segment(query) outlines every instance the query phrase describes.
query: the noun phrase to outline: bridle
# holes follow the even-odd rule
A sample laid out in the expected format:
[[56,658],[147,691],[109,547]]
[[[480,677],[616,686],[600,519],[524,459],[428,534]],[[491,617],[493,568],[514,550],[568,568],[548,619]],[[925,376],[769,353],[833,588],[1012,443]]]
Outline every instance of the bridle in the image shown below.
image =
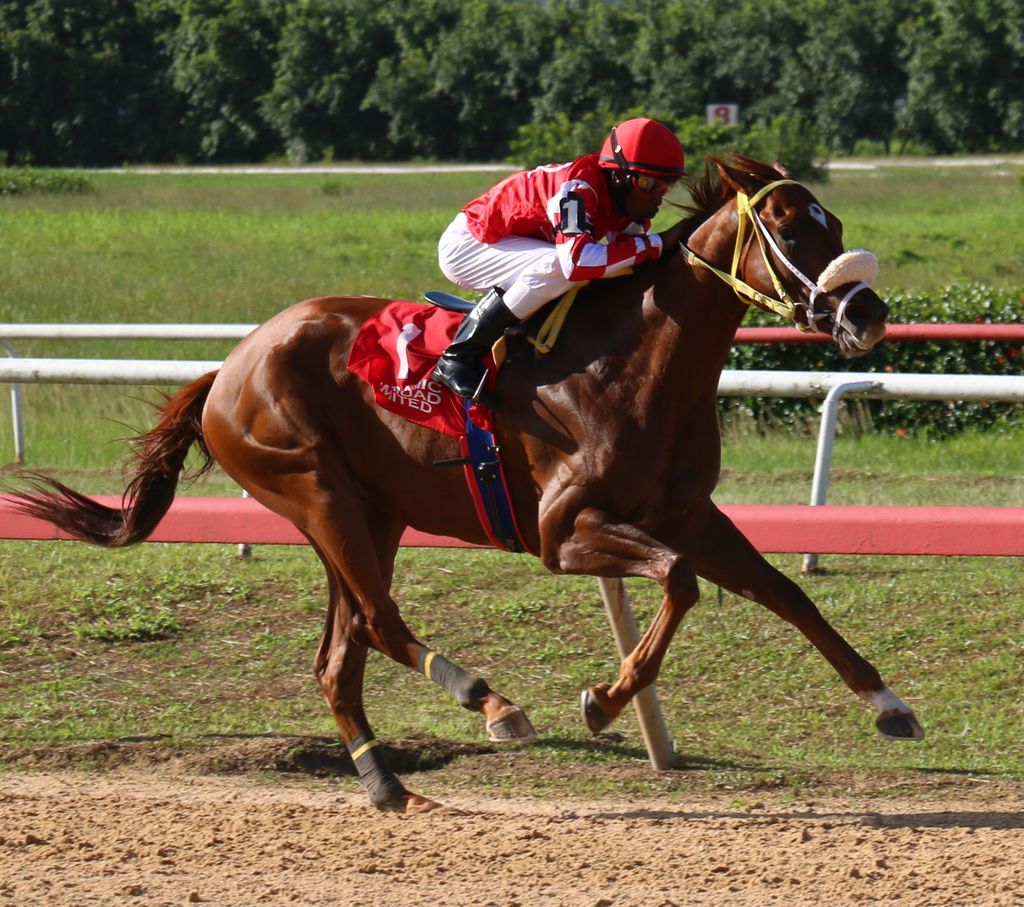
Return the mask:
[[[756,205],[775,189],[785,185],[802,185],[793,179],[782,179],[767,184],[752,196],[738,190],[736,194],[738,228],[731,269],[728,273],[717,268],[698,255],[686,245],[681,246],[687,261],[691,266],[709,270],[733,288],[739,298],[747,304],[754,303],[793,321],[801,331],[817,330],[817,323],[832,316],[831,312],[815,310],[817,302],[832,289],[850,282],[854,284],[841,300],[834,314],[833,334],[842,326],[853,331],[853,325],[846,324],[846,310],[853,297],[865,289],[869,289],[877,274],[877,258],[867,250],[853,250],[841,254],[824,269],[816,282],[808,278],[781,250],[756,211]],[[761,293],[737,276],[745,240],[748,223],[752,224],[766,268],[778,298]],[[786,290],[773,265],[769,248],[790,273],[809,290],[809,299],[805,302],[795,301]]]

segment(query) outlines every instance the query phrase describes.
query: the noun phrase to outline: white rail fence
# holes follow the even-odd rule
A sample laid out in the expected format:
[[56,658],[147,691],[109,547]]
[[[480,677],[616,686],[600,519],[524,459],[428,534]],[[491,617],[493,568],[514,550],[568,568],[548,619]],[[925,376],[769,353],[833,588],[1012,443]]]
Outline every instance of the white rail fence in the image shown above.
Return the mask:
[[[121,324],[99,323],[65,324],[55,323],[0,323],[0,343],[6,351],[9,358],[17,358],[18,354],[10,341],[30,339],[63,340],[94,340],[149,339],[172,340],[239,340],[258,326],[254,324],[222,323],[198,324],[150,323]],[[15,455],[16,462],[25,463],[24,407],[19,382],[30,383],[32,378],[12,378],[11,394]],[[171,376],[163,380],[149,380],[144,378],[138,382],[125,382],[116,377],[87,382],[78,380],[72,383],[134,383],[175,384],[186,383],[190,378],[178,376],[172,369]],[[45,378],[40,380],[59,383],[58,379]],[[65,360],[49,360],[60,363]]]

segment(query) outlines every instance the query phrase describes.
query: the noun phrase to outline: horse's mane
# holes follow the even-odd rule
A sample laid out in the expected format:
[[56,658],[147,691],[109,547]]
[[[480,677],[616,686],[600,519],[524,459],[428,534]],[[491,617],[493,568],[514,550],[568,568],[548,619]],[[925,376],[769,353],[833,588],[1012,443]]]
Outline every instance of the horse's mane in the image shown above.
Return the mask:
[[708,164],[702,177],[692,180],[686,180],[685,184],[692,197],[692,204],[679,206],[684,210],[687,227],[684,235],[688,235],[719,210],[724,203],[735,194],[733,189],[721,179],[719,167],[746,175],[767,183],[777,180],[786,175],[774,166],[736,152],[732,152],[727,160],[713,154],[707,154],[705,158]]

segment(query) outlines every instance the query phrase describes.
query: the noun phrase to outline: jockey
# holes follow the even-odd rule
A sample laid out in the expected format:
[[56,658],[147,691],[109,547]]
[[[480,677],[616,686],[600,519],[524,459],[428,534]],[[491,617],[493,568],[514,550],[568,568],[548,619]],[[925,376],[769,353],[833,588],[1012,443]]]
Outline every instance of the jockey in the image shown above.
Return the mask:
[[590,154],[564,164],[548,165],[510,176],[470,203],[457,215],[439,240],[439,265],[445,276],[459,287],[488,292],[466,316],[431,377],[464,398],[476,398],[485,376],[482,360],[504,331],[581,282],[600,278],[661,255],[663,250],[675,248],[681,237],[681,223],[661,233],[648,233],[665,194],[684,173],[684,152],[676,136],[664,125],[649,118],[634,118],[613,127],[599,154]]

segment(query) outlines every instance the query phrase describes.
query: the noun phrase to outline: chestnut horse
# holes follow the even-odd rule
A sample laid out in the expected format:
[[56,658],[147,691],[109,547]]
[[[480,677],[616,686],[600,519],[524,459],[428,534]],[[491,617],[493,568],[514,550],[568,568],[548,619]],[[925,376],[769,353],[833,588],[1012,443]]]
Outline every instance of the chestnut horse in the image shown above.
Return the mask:
[[[543,356],[512,335],[497,385],[497,433],[520,530],[549,571],[605,577],[645,576],[661,585],[664,599],[649,628],[612,683],[599,683],[583,692],[583,716],[594,733],[608,725],[640,690],[653,682],[682,616],[698,601],[697,575],[764,606],[800,630],[855,693],[877,709],[877,729],[888,738],[919,739],[924,735],[910,708],[887,688],[877,670],[845,641],[798,586],[768,563],[711,500],[721,465],[715,391],[734,335],[750,302],[782,312],[811,329],[829,333],[846,356],[865,353],[884,336],[887,307],[866,284],[845,275],[840,222],[782,168],[735,155],[728,161],[712,158],[714,168],[693,190],[696,208],[680,229],[689,242],[624,277],[591,285],[572,308],[555,349]],[[136,441],[134,478],[126,489],[124,509],[108,509],[54,481],[37,477],[34,492],[21,495],[22,509],[56,523],[74,537],[107,546],[130,545],[147,537],[170,506],[189,447],[196,445],[256,499],[300,528],[325,566],[330,590],[325,629],[315,660],[314,672],[374,805],[410,814],[437,804],[407,790],[388,766],[367,721],[361,695],[369,647],[436,681],[466,708],[483,713],[491,740],[521,740],[535,735],[521,708],[430,649],[409,630],[389,593],[396,554],[405,527],[487,544],[461,470],[436,468],[433,463],[459,457],[455,441],[377,408],[370,387],[345,367],[359,325],[390,301],[371,297],[324,297],[301,302],[265,322],[234,349],[220,368],[185,387],[163,406],[158,424]]]

